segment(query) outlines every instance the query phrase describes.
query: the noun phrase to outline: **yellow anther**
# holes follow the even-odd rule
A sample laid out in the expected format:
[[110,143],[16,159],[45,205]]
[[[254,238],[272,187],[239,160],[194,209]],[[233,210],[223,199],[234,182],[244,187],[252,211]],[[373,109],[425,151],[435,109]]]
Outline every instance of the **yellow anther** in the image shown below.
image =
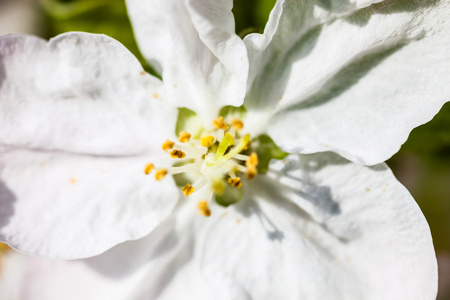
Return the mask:
[[209,207],[208,202],[203,200],[199,202],[197,208],[198,206],[199,212],[200,214],[206,217],[209,217],[211,215],[211,211]]
[[221,129],[226,130],[228,129],[228,125],[224,122],[224,120],[222,116],[220,116],[220,117],[213,120],[213,126],[217,129]]
[[185,153],[183,151],[176,149],[175,149],[171,151],[170,156],[173,158],[180,158],[180,159],[185,157]]
[[155,174],[155,179],[159,181],[163,179],[167,174],[167,169],[158,169]]
[[169,140],[165,140],[167,141],[163,143],[162,148],[165,151],[167,151],[173,148],[174,144],[175,143]]
[[189,184],[187,184],[181,189],[184,194],[186,197],[192,194],[195,190],[195,188],[188,183]]
[[190,139],[191,138],[191,134],[187,133],[189,132],[183,131],[179,133],[179,141],[183,143],[187,143]]
[[237,130],[242,130],[244,126],[244,123],[239,119],[232,119],[231,121],[231,125]]
[[201,138],[201,145],[204,147],[209,147],[213,145],[214,141],[215,140],[213,136],[209,135],[206,135]]
[[258,165],[259,161],[258,157],[256,153],[257,152],[252,152],[249,157],[247,161],[246,160],[246,165],[248,168],[251,167],[256,167]]
[[255,178],[258,173],[258,172],[255,166],[248,166],[247,169],[246,177],[249,179],[251,179]]
[[231,186],[239,188],[241,188],[242,184],[241,180],[240,182],[240,177],[236,177],[234,178],[229,178],[228,181],[231,185]]
[[150,174],[155,167],[154,166],[152,163],[148,163],[145,167],[144,172],[146,175]]

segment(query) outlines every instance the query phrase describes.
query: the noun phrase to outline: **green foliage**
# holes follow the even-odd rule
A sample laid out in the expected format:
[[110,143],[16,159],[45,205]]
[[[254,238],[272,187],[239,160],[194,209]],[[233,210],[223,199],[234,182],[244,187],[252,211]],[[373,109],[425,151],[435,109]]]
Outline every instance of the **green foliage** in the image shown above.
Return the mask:
[[224,119],[228,117],[241,118],[242,120],[245,116],[247,112],[245,107],[243,106],[238,107],[232,106],[225,106],[223,107],[222,107],[219,113],[219,116],[222,116]]
[[147,72],[156,75],[153,69],[146,62],[139,51],[135,41],[131,25],[126,10],[124,0],[42,0],[42,6],[46,17],[47,33],[47,38],[69,31],[79,31],[105,34],[118,40],[128,48],[139,60]]
[[188,108],[180,107],[178,110],[178,116],[175,130],[175,134],[178,135],[180,132],[185,131],[189,132],[193,138],[199,138],[201,133],[203,129],[202,123],[200,119],[196,113]]
[[285,158],[289,154],[282,151],[273,141],[268,135],[260,135],[252,141],[252,149],[254,145],[259,159],[259,163],[257,167],[259,173],[263,174],[267,172],[269,164],[271,159],[276,159],[280,160]]
[[235,31],[242,37],[248,34],[253,32],[262,33],[264,29],[266,23],[271,10],[275,4],[276,0],[236,0],[232,2],[234,3],[233,11],[235,18],[236,27]]
[[409,153],[413,152],[422,155],[443,158],[450,158],[450,103],[447,103],[435,117],[428,123],[418,127],[412,131],[407,141],[402,148],[402,153]]
[[448,251],[450,247],[450,163],[450,105],[448,102],[435,117],[430,122],[418,127],[412,131],[407,141],[402,147],[400,151],[387,162],[394,172],[397,177],[408,189],[419,204],[430,226],[432,232],[434,244],[437,251],[443,250]]

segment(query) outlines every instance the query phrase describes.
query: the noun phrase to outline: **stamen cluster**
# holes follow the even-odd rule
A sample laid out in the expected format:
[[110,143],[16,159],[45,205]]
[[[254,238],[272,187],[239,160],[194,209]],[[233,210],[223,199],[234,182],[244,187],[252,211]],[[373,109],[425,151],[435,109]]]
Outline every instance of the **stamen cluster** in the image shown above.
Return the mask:
[[[192,181],[182,187],[181,190],[186,197],[196,193],[203,195],[197,206],[200,214],[208,217],[212,214],[209,205],[215,195],[223,195],[226,191],[227,182],[232,188],[240,189],[245,183],[245,179],[253,179],[257,174],[258,157],[256,152],[250,152],[251,141],[249,133],[241,136],[241,132],[245,125],[240,119],[233,119],[227,124],[222,116],[213,120],[211,130],[203,130],[203,134],[199,135],[199,138],[193,138],[190,132],[183,131],[179,133],[178,143],[168,140],[162,144],[162,149],[178,162],[174,166],[167,168],[160,168],[155,170],[155,179],[160,181],[168,174],[172,175],[183,174]],[[150,163],[145,166],[144,173],[148,175],[155,169],[154,164]]]

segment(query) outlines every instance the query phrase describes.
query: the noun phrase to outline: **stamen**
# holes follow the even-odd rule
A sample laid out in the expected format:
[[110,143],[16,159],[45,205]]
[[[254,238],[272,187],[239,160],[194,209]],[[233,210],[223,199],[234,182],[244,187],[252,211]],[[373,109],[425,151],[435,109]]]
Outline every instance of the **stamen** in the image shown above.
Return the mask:
[[241,188],[242,186],[242,182],[240,181],[240,177],[237,177],[233,178],[229,178],[228,181],[231,185],[233,187]]
[[252,179],[255,178],[258,173],[257,168],[256,168],[259,162],[259,160],[257,154],[254,152],[252,152],[246,162],[247,171],[246,175],[248,179]]
[[149,163],[145,166],[144,173],[147,175],[149,175],[155,167],[154,168],[154,164],[150,163]]
[[189,132],[183,131],[179,133],[179,141],[183,143],[187,143],[190,139],[191,138],[191,134],[187,133]]
[[252,166],[248,166],[247,169],[246,177],[249,179],[254,179],[258,173],[258,172],[256,168],[257,167]]
[[185,153],[182,151],[177,149],[173,149],[175,150],[171,151],[170,156],[173,158],[180,158],[180,159],[185,157]]
[[233,158],[237,160],[243,161],[247,161],[249,158],[249,156],[247,155],[240,154],[236,154]]
[[186,197],[192,194],[195,190],[195,188],[188,183],[188,184],[185,185],[182,189],[182,191]]
[[163,143],[162,148],[165,151],[167,151],[173,148],[174,144],[175,143],[167,139],[166,142]]
[[195,162],[190,164],[188,164],[176,167],[172,167],[168,168],[168,173],[172,175],[188,172],[196,172],[200,170],[202,163],[202,161]]
[[200,214],[206,217],[209,217],[211,215],[211,211],[210,209],[207,201],[203,200],[203,201],[198,202],[198,206],[199,212]]
[[236,170],[240,172],[245,173],[247,172],[247,168],[246,167],[239,164],[236,164],[235,167]]
[[231,122],[232,126],[237,130],[242,130],[244,126],[244,124],[241,120],[237,119],[232,119]]
[[201,138],[201,145],[204,147],[209,147],[213,145],[214,141],[215,140],[213,136],[209,135],[206,135]]
[[207,181],[203,175],[199,180],[194,183],[195,188],[197,191],[201,189],[207,182]]
[[[207,217],[211,215],[209,204],[214,198],[215,194],[218,199],[231,188],[227,186],[227,182],[233,187],[239,189],[243,187],[242,176],[252,179],[258,174],[257,166],[259,162],[258,155],[254,152],[249,155],[242,151],[249,149],[251,143],[249,134],[237,133],[245,127],[241,119],[233,119],[227,124],[222,116],[213,120],[214,130],[206,131],[202,138],[194,138],[188,131],[180,131],[177,141],[166,140],[162,145],[162,149],[170,154],[171,158],[180,159],[172,167],[157,169],[155,173],[155,179],[159,181],[169,174],[174,175],[182,173],[187,173],[188,178],[198,178],[180,188],[182,192],[187,198],[194,193],[203,194],[202,201],[198,202],[199,213]],[[144,170],[144,174],[150,174],[156,168],[152,163],[148,163]],[[243,193],[234,191],[233,193],[241,195]]]
[[164,169],[158,169],[155,174],[155,179],[159,181],[163,179],[167,174],[167,169],[162,168]]
[[199,147],[194,147],[186,145],[180,144],[175,144],[174,147],[184,152],[190,157],[202,156],[202,155],[207,153],[208,149],[207,148]]
[[198,147],[202,146],[201,145],[200,140],[192,139],[191,138],[189,142],[193,144]]
[[251,166],[256,167],[258,165],[259,161],[258,157],[256,153],[257,152],[252,152],[249,157],[247,161],[246,160],[246,165],[247,167]]
[[220,116],[220,117],[213,120],[213,126],[217,129],[221,129],[226,130],[228,129],[228,125],[224,122],[224,120],[222,116]]

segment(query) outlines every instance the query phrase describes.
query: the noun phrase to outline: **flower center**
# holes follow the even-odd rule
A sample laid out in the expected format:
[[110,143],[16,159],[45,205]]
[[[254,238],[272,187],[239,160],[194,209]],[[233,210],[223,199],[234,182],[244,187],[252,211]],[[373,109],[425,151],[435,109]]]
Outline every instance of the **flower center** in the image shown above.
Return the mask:
[[[198,209],[200,214],[208,217],[212,214],[209,205],[214,197],[216,202],[223,205],[227,205],[237,202],[242,196],[244,192],[237,192],[245,185],[247,180],[253,179],[258,173],[257,167],[259,162],[258,155],[250,149],[251,145],[251,138],[249,134],[240,134],[245,125],[242,120],[235,118],[227,123],[222,116],[213,120],[212,129],[204,132],[197,138],[193,138],[191,133],[181,130],[177,143],[169,140],[163,143],[162,148],[176,161],[172,167],[155,169],[155,179],[160,181],[167,175],[179,176],[184,175],[185,184],[181,185],[181,190],[187,198],[198,195]],[[150,174],[155,168],[154,164],[150,163],[145,166],[145,174]]]

